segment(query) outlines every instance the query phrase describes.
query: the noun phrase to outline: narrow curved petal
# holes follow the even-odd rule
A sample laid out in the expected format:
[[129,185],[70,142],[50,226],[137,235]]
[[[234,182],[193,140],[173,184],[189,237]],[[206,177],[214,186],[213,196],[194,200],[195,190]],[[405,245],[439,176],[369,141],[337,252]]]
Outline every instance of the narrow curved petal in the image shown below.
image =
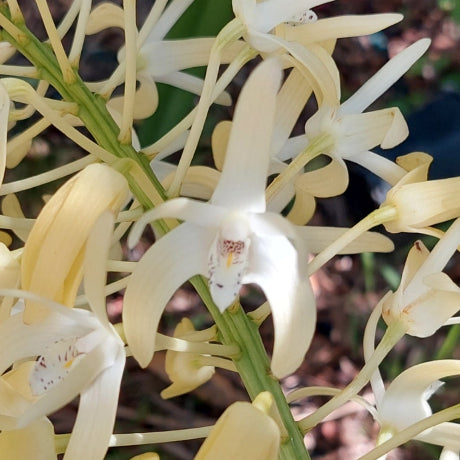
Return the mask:
[[136,268],[128,285],[124,299],[123,318],[124,328],[129,346],[134,356],[142,367],[146,367],[152,358],[155,347],[155,337],[159,321],[167,302],[181,285],[193,276],[199,274],[207,275],[209,249],[216,232],[187,223],[184,223],[164,236],[149,249],[138,263]]
[[372,77],[363,85],[346,101],[341,106],[340,112],[343,114],[360,113],[370,105],[407,72],[410,67],[424,54],[430,45],[431,40],[422,38],[395,56],[389,61]]
[[213,131],[211,139],[212,147],[213,158],[216,168],[220,171],[222,170],[224,162],[231,130],[232,122],[228,120],[226,120],[217,124]]
[[222,207],[185,198],[177,198],[168,201],[153,209],[144,214],[136,223],[133,227],[128,239],[128,244],[131,248],[135,246],[141,235],[143,229],[148,223],[159,219],[168,218],[174,218],[190,222],[198,226],[210,228],[217,228],[222,220],[229,212]]
[[298,42],[306,46],[311,43],[317,43],[327,40],[368,35],[375,33],[401,21],[403,19],[403,15],[396,13],[383,13],[385,14],[355,15],[343,15],[335,17],[323,18],[317,21],[294,27],[286,27],[283,36],[286,40]]
[[86,29],[86,34],[89,35],[95,34],[105,29],[112,27],[124,28],[124,17],[123,10],[120,6],[107,2],[103,2],[95,7],[91,12]]
[[316,309],[314,297],[309,282],[305,279],[300,279],[297,269],[297,252],[287,238],[282,236],[254,238],[250,248],[249,273],[243,278],[244,283],[256,283],[262,288],[270,304],[272,310],[275,333],[275,340],[271,368],[276,377],[281,378],[293,372],[299,367],[310,344],[316,325]]
[[[332,243],[348,230],[348,228],[329,227],[317,226],[306,226],[304,227],[299,227],[297,231],[306,241],[310,251],[315,254],[323,251],[326,247]],[[376,232],[366,232],[361,235],[355,240],[343,248],[338,254],[351,254],[365,252],[391,252],[394,248],[393,242],[387,237]]]
[[[187,73],[177,71],[179,72],[173,72],[166,75],[162,75],[155,77],[156,82],[162,83],[176,87],[200,96],[202,92],[204,81],[200,78]],[[223,92],[212,100],[218,104],[227,106],[231,105],[231,98],[228,93]]]
[[[189,167],[182,183],[180,192],[181,196],[202,200],[209,200],[216,187],[220,177],[220,173],[214,169],[204,166],[192,166]],[[171,165],[172,169],[167,176],[165,176],[161,183],[166,190],[172,182],[177,167]],[[167,164],[164,162],[158,162],[157,165],[160,163]]]
[[275,117],[276,95],[281,83],[281,68],[279,62],[275,59],[270,59],[259,65],[251,74],[241,92],[236,108],[221,177],[212,198],[212,203],[245,211],[263,212],[265,208],[265,191],[267,174],[270,158],[270,146],[272,129]]
[[112,366],[103,371],[81,394],[78,412],[72,434],[64,456],[64,460],[99,460],[103,458],[107,450],[113,430],[118,402],[120,385],[125,363],[125,354],[121,349]]
[[387,389],[381,403],[379,410],[379,419],[382,424],[386,424],[400,430],[428,416],[432,413],[427,401],[433,392],[432,390],[440,387],[437,383],[439,379],[460,374],[460,360],[439,360],[416,365],[404,371],[396,377]]
[[370,151],[354,153],[347,158],[347,159],[364,167],[393,186],[407,173],[407,171],[394,162],[380,155],[374,153]]

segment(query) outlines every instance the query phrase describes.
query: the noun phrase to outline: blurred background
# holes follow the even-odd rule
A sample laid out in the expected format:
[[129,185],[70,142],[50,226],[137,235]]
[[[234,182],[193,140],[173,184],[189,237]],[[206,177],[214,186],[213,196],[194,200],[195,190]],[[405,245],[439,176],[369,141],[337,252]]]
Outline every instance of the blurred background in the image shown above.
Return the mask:
[[[435,157],[430,177],[437,178],[460,175],[460,2],[456,0],[358,0],[352,1],[337,0],[314,9],[320,18],[339,15],[402,12],[406,18],[400,23],[372,36],[339,40],[334,55],[341,74],[343,100],[352,94],[390,58],[419,38],[428,37],[432,39],[431,49],[405,76],[375,103],[375,108],[398,106],[407,118],[411,133],[407,141],[390,152],[381,152],[390,158],[416,150],[426,151]],[[338,256],[312,277],[312,284],[317,298],[318,320],[315,338],[302,366],[295,375],[285,379],[283,383],[286,392],[302,386],[316,385],[342,387],[352,380],[363,364],[362,335],[369,314],[384,293],[398,286],[401,271],[408,250],[419,235],[403,235],[396,238],[397,250],[390,255]],[[164,367],[164,353],[157,353],[145,372],[129,359],[122,386],[115,432],[157,431],[211,425],[229,404],[237,400],[248,400],[237,375],[218,369],[212,380],[188,395],[167,400],[161,398],[160,393],[169,383]],[[305,437],[313,460],[345,460],[357,458],[372,448],[378,429],[364,409],[350,403],[337,411],[325,422]],[[378,205],[372,197],[381,184],[354,166],[349,188],[344,196],[319,201],[312,224],[347,226],[352,225]],[[406,337],[384,362],[381,371],[388,382],[404,369],[421,361],[444,358],[460,358],[457,326],[422,341]],[[6,182],[44,171],[84,154],[52,127],[37,138],[27,158],[6,176]],[[196,0],[169,34],[169,38],[215,35],[232,16],[230,0]],[[196,104],[196,96],[159,84],[160,103],[157,113],[137,126],[142,145],[149,145],[166,132]],[[81,75],[91,81],[107,78],[116,66],[116,53],[124,40],[120,28],[102,32],[88,39],[82,60]],[[170,301],[161,323],[161,332],[171,334],[182,317],[192,317],[196,329],[211,326],[211,318],[191,287],[185,284]],[[214,106],[211,110],[196,160],[210,165],[210,134],[217,121],[232,118],[232,108]],[[164,460],[190,460],[201,444],[201,440],[153,446]],[[426,460],[440,457],[438,448],[413,442],[389,454],[388,459]],[[60,183],[56,182],[32,192],[23,192],[18,196],[28,217],[34,217],[41,206],[41,196],[54,190]],[[458,403],[458,380],[453,379],[431,400],[434,410]],[[78,400],[51,417],[58,433],[71,431]],[[40,19],[32,1],[19,2],[31,27],[39,36],[44,37]],[[312,398],[295,404],[293,410],[296,417],[306,416],[327,399]],[[124,460],[153,447],[109,449],[108,460]],[[249,310],[259,305],[262,300],[259,292],[249,287],[243,293],[242,304]],[[114,322],[121,320],[122,297],[118,294],[109,300],[109,312]],[[68,10],[71,0],[48,0],[56,21]],[[250,70],[243,68],[228,90],[235,99]],[[260,329],[267,347],[271,349],[273,338],[272,324],[269,318]],[[459,258],[455,256],[446,270],[454,281],[460,281]],[[138,0],[139,25],[152,5],[152,0]],[[126,251],[126,256],[135,259],[142,255],[141,245],[134,253]],[[147,234],[142,244],[146,250],[154,239]],[[193,74],[204,75],[204,69],[192,69]],[[422,237],[429,248],[435,242]],[[302,130],[302,122],[295,130]]]

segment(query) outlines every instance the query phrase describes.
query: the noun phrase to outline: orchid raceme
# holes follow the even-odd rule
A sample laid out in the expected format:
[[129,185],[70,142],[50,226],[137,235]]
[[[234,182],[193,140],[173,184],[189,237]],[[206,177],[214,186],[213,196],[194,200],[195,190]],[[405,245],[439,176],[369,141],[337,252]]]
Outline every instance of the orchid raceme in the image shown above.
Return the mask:
[[[47,203],[38,217],[25,245],[21,264],[22,274],[22,288],[67,305],[72,306],[81,280],[83,257],[87,238],[98,217],[107,210],[117,214],[128,199],[129,191],[125,178],[111,167],[101,164],[94,164],[87,167],[63,185]],[[26,305],[25,322],[32,322],[40,319],[43,308],[31,302]]]
[[[24,321],[22,312],[17,313],[0,324],[2,347],[3,352],[0,358],[0,368],[2,372],[14,362],[40,355],[29,375],[30,388],[36,399],[18,418],[18,428],[26,427],[39,418],[53,412],[72,400],[76,395],[80,394],[79,410],[70,440],[66,450],[65,459],[102,459],[105,454],[113,427],[120,383],[125,361],[124,344],[107,319],[105,308],[105,270],[113,224],[113,216],[109,213],[103,213],[96,223],[87,243],[84,272],[85,289],[91,310],[73,309],[42,299],[42,303],[50,312],[41,322],[28,325]],[[23,297],[38,301],[37,296],[23,292]],[[6,293],[11,292],[15,295],[18,291],[2,290]]]
[[258,395],[252,404],[245,402],[237,402],[231,405],[221,416],[195,458],[197,460],[212,460],[218,458],[224,460],[231,460],[236,458],[244,460],[274,460],[279,458],[278,453],[280,441],[280,432],[276,423],[269,415],[270,407],[273,403],[270,393],[266,392]]
[[[418,364],[404,371],[395,378],[388,387],[385,392],[377,413],[377,418],[381,426],[379,438],[381,442],[413,424],[418,422],[431,415],[432,411],[427,401],[443,384],[440,379],[460,374],[460,362],[456,360],[440,360]],[[416,439],[441,446],[457,452],[460,450],[460,424],[451,422],[444,422],[425,431],[418,435]]]
[[[124,311],[124,322],[127,339],[135,357],[143,367],[149,363],[154,349],[154,336],[151,331],[156,330],[159,319],[166,303],[179,285],[195,274],[207,275],[212,298],[222,312],[234,302],[243,283],[257,283],[266,294],[273,312],[276,336],[271,369],[278,376],[286,375],[298,367],[309,345],[315,322],[314,301],[309,284],[302,272],[303,258],[307,254],[298,254],[289,238],[295,237],[295,229],[279,215],[265,213],[264,191],[269,158],[269,134],[273,120],[276,96],[280,80],[280,69],[276,60],[269,60],[260,65],[248,81],[240,97],[235,116],[224,167],[218,184],[208,204],[181,198],[172,200],[145,215],[137,224],[131,236],[131,245],[139,238],[139,232],[145,223],[159,218],[174,217],[187,221],[154,244],[139,262],[125,296]],[[150,281],[156,260],[168,260],[168,266],[162,266],[157,276],[158,285]],[[256,103],[259,110],[257,117],[253,112]]]

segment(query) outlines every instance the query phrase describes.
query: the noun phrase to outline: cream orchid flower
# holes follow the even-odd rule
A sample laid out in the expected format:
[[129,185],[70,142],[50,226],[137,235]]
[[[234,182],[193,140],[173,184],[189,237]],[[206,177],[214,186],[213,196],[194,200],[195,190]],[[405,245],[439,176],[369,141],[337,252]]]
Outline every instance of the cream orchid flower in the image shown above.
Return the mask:
[[315,318],[314,298],[309,284],[302,270],[304,254],[298,254],[290,239],[295,237],[295,231],[289,222],[279,215],[265,212],[265,199],[264,194],[269,157],[270,133],[274,118],[276,94],[280,84],[280,68],[277,60],[267,60],[258,67],[248,80],[242,91],[236,110],[224,167],[218,184],[208,204],[183,198],[174,199],[147,213],[137,223],[130,236],[130,245],[134,246],[145,223],[159,218],[174,217],[187,221],[163,237],[151,247],[139,262],[125,293],[123,318],[127,339],[134,356],[144,368],[150,362],[155,348],[155,331],[166,303],[179,285],[198,273],[207,276],[212,298],[222,312],[235,300],[243,283],[256,283],[261,287],[269,300],[274,318],[275,340],[271,370],[279,377],[287,375],[299,366],[308,347],[314,330]]
[[[136,43],[137,49],[136,66],[137,78],[141,85],[136,95],[135,112],[134,119],[146,118],[155,112],[158,102],[156,83],[165,83],[200,96],[204,80],[184,72],[183,69],[205,66],[208,62],[214,37],[194,38],[171,40],[165,39],[166,34],[189,6],[193,0],[180,1],[174,0],[165,9],[165,2],[161,1],[154,5],[138,34]],[[125,28],[124,11],[121,7],[109,2],[103,2],[91,12],[86,34],[95,34],[108,27],[116,27]],[[127,65],[126,49],[122,48],[118,54],[119,66],[108,81],[90,85],[93,90],[99,91],[106,95],[123,82],[125,77],[124,70]],[[231,61],[242,47],[242,43],[234,43],[222,56],[222,63],[227,63]],[[117,97],[110,100],[109,105],[116,110],[121,112],[122,98]],[[228,94],[224,93],[216,98],[216,102],[227,105],[231,102]]]
[[401,323],[407,334],[419,337],[426,337],[431,335],[460,310],[460,289],[442,270],[460,243],[460,221],[458,218],[436,245],[430,253],[421,241],[417,241],[409,252],[402,276],[400,285],[395,293],[387,294],[382,300],[382,317],[389,326],[396,322]]
[[[400,143],[407,137],[408,131],[406,123],[398,107],[362,113],[370,105],[404,74],[422,55],[427,49],[430,43],[429,39],[421,39],[391,59],[353,95],[340,105],[322,104],[317,112],[305,124],[305,135],[299,136],[282,147],[277,155],[280,160],[294,159],[273,182],[267,191],[267,198],[269,202],[286,188],[294,181],[298,194],[306,194],[318,197],[327,197],[342,194],[348,184],[348,173],[344,160],[352,161],[361,165],[393,185],[405,175],[405,170],[391,161],[370,151],[374,147],[390,148]],[[295,176],[300,173],[305,165],[320,154],[328,155],[332,161],[327,165],[317,170],[305,173],[295,180]],[[302,153],[292,150],[292,144],[299,146]]]
[[236,458],[243,460],[278,460],[280,440],[280,431],[278,426],[269,414],[273,401],[272,395],[266,391],[258,395],[252,404],[247,402],[237,402],[233,404],[224,412],[199,450],[195,460],[213,460],[217,458],[224,460],[232,460]]
[[[383,442],[402,430],[428,417],[433,413],[427,401],[443,384],[439,379],[460,374],[460,360],[439,360],[416,365],[404,371],[393,380],[386,390],[377,411],[377,419],[381,426],[379,438],[379,443]],[[460,424],[451,422],[443,422],[419,434],[415,439],[429,443],[442,446],[450,451],[460,452]]]
[[[59,409],[80,394],[79,411],[64,458],[68,460],[86,459],[91,460],[103,459],[108,446],[114,423],[120,383],[125,363],[124,344],[107,318],[105,307],[105,286],[106,266],[114,220],[113,216],[108,212],[101,215],[88,239],[85,257],[84,277],[85,291],[91,311],[75,308],[71,309],[43,298],[41,302],[51,312],[39,323],[25,324],[22,312],[15,314],[0,324],[0,373],[4,371],[15,362],[39,356],[29,375],[29,386],[36,399],[18,419],[17,428],[26,428],[36,420]],[[2,293],[38,301],[39,297],[24,291],[2,290]]]

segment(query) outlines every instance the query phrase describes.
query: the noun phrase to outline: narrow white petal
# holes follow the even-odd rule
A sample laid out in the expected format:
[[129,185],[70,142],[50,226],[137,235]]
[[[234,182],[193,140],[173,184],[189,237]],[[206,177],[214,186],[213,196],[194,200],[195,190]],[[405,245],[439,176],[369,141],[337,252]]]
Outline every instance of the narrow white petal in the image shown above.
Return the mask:
[[281,83],[281,68],[279,62],[275,59],[269,59],[258,66],[252,73],[242,90],[237,104],[221,177],[211,201],[215,204],[243,210],[264,212],[265,208],[265,192],[266,180],[270,157],[270,148],[271,136],[275,115],[276,95]]
[[275,331],[275,338],[272,362],[272,371],[276,377],[281,378],[293,372],[299,367],[310,344],[316,326],[316,309],[314,297],[309,282],[305,279],[300,279],[297,269],[297,252],[286,237],[279,236],[274,237],[254,238],[250,250],[250,262],[249,273],[243,278],[245,283],[256,283],[262,288],[271,306]]
[[161,315],[168,301],[174,293],[182,284],[193,276],[198,274],[207,275],[209,249],[216,232],[187,223],[184,223],[164,236],[149,249],[138,263],[127,288],[124,300],[123,317],[124,328],[129,346],[134,356],[143,367],[147,366],[152,358],[155,346],[155,337]]
[[149,223],[159,219],[168,218],[175,218],[189,222],[199,226],[211,228],[217,228],[223,218],[227,215],[228,211],[222,207],[185,198],[177,198],[168,201],[153,209],[144,214],[136,223],[131,231],[128,240],[129,247],[133,248],[137,243],[145,226]]
[[[166,75],[161,75],[154,78],[158,82],[167,84],[179,88],[197,95],[201,95],[203,87],[204,81],[200,78],[189,74],[184,72],[173,72]],[[231,98],[228,93],[224,92],[217,96],[213,101],[217,103],[223,105],[231,105]]]
[[125,362],[125,353],[121,350],[112,366],[103,371],[91,385],[82,392],[77,416],[70,440],[64,456],[64,460],[98,460],[104,458],[113,430],[118,402],[119,390]]
[[193,2],[193,0],[172,0],[164,11],[160,18],[151,31],[147,39],[146,38],[146,43],[151,41],[160,40],[164,38],[171,28]]
[[412,65],[424,54],[430,45],[431,40],[422,38],[395,56],[389,61],[372,77],[346,101],[342,104],[340,110],[341,114],[361,113],[407,72]]

